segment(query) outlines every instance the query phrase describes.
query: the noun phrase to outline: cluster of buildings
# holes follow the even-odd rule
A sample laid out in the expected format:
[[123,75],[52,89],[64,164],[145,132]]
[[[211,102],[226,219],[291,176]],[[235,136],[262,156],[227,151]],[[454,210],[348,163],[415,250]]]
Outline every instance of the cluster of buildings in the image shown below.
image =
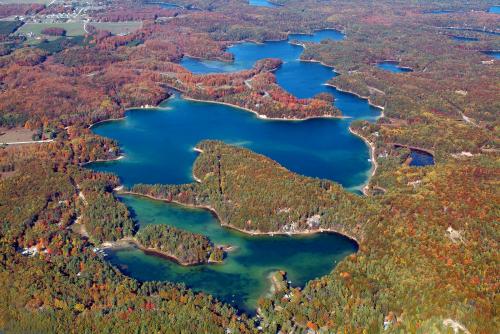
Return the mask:
[[[88,20],[90,13],[100,11],[106,8],[110,4],[109,0],[98,1],[90,0],[83,1],[75,0],[54,0],[46,5],[46,10],[33,15],[24,15],[16,16],[15,19],[28,23],[49,23],[82,22]],[[54,11],[50,11],[51,7],[55,9]],[[43,13],[48,11],[49,13],[45,14]]]

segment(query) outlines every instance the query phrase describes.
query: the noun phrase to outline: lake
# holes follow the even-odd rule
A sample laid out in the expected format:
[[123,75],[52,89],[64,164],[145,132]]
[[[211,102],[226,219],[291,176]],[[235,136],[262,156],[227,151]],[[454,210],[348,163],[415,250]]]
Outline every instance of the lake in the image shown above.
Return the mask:
[[[234,54],[235,62],[206,61],[187,58],[182,60],[182,65],[195,73],[226,72],[251,68],[257,60],[269,57],[281,58],[284,64],[275,72],[278,82],[288,91],[299,97],[306,98],[321,92],[329,92],[335,96],[335,104],[348,119],[312,119],[305,121],[260,120],[252,113],[225,105],[184,100],[180,95],[175,95],[154,109],[137,109],[128,111],[125,120],[101,123],[93,128],[94,133],[118,140],[125,156],[122,160],[90,164],[91,169],[116,173],[125,185],[140,183],[181,183],[192,182],[192,166],[197,154],[192,148],[203,139],[218,139],[230,144],[239,145],[270,157],[292,171],[309,176],[329,179],[338,182],[348,189],[358,192],[369,176],[371,165],[368,148],[362,140],[348,132],[349,124],[356,119],[376,120],[381,111],[369,105],[367,101],[325,85],[328,80],[336,75],[332,69],[315,62],[299,61],[302,47],[285,41],[261,43],[238,43],[227,50]],[[126,274],[139,280],[165,280],[184,283],[195,290],[207,292],[248,312],[254,312],[257,299],[269,289],[268,273],[277,270],[286,270],[294,286],[302,286],[309,280],[329,273],[338,261],[356,250],[355,242],[336,234],[320,234],[312,236],[249,236],[221,227],[210,212],[180,206],[133,196],[122,196],[122,201],[130,208],[139,224],[167,224],[206,235],[217,244],[228,244],[236,246],[236,250],[228,254],[224,264],[183,267],[166,259],[146,254],[135,248],[108,251],[108,259]],[[340,40],[344,37],[339,31],[326,30],[310,35],[291,35],[289,41],[318,42],[324,39]]]
[[302,286],[309,280],[329,273],[338,261],[357,250],[356,243],[342,236],[333,234],[320,234],[305,236],[251,236],[222,227],[217,220],[210,212],[200,209],[194,209],[133,196],[120,197],[126,205],[132,208],[136,220],[143,226],[150,224],[166,224],[208,236],[215,244],[232,245],[235,249],[229,252],[223,264],[215,264],[185,267],[163,258],[147,254],[135,248],[107,251],[107,259],[126,274],[142,281],[153,280],[164,280],[174,282],[182,282],[196,290],[204,291],[249,313],[255,312],[256,304],[259,297],[266,294],[270,287],[268,275],[277,270],[285,270],[293,286]]

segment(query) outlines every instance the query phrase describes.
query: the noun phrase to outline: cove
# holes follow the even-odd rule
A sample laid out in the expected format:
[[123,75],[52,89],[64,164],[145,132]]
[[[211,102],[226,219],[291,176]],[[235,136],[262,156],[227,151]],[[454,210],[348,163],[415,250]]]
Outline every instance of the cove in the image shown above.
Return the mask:
[[336,234],[319,234],[303,236],[249,236],[236,231],[221,227],[216,218],[206,210],[188,208],[173,204],[169,204],[140,197],[125,195],[120,199],[132,209],[136,220],[143,226],[149,224],[166,224],[208,236],[214,243],[234,246],[234,250],[230,251],[223,264],[184,267],[160,257],[148,255],[136,248],[112,249],[107,250],[107,259],[124,273],[141,281],[160,280],[175,282],[182,282],[198,291],[204,291],[249,313],[255,312],[258,298],[268,292],[270,287],[269,274],[277,270],[285,270],[293,286],[303,286],[307,281],[329,273],[338,261],[347,255],[357,250],[356,242]]
[[268,1],[264,0],[249,0],[249,5],[253,6],[268,7],[272,8],[279,7],[279,6]]
[[452,36],[452,40],[459,42],[472,42],[479,41],[479,39],[471,37],[457,36]]
[[456,12],[455,10],[443,9],[439,9],[435,10],[425,11],[422,13],[427,14],[448,14]]
[[484,51],[483,53],[492,57],[496,59],[500,59],[500,51]]
[[412,72],[412,69],[405,67],[400,67],[398,62],[390,61],[385,61],[377,64],[377,67],[383,70],[389,71],[395,73],[405,73]]
[[[240,145],[270,157],[292,171],[305,175],[333,180],[354,191],[366,182],[371,168],[368,149],[363,141],[349,132],[349,124],[356,119],[375,120],[380,114],[379,109],[370,106],[366,100],[325,85],[328,80],[336,75],[332,69],[319,63],[298,60],[302,51],[301,42],[318,42],[326,38],[338,41],[344,37],[339,31],[326,30],[310,35],[291,35],[289,41],[237,44],[228,49],[234,54],[234,62],[207,61],[184,58],[181,64],[196,73],[227,72],[251,68],[257,60],[270,57],[281,58],[284,64],[275,72],[279,84],[294,95],[304,98],[323,92],[329,92],[335,96],[335,104],[348,119],[312,119],[304,121],[261,120],[252,113],[225,105],[187,100],[176,94],[153,109],[137,109],[128,111],[125,120],[101,123],[92,128],[94,133],[118,140],[125,155],[122,160],[96,163],[87,166],[99,171],[114,172],[127,187],[137,183],[162,183],[167,184],[193,182],[192,166],[197,154],[192,148],[203,139],[218,139],[230,144]],[[108,250],[108,259],[126,274],[139,280],[164,280],[183,283],[197,291],[204,291],[247,312],[255,311],[257,299],[268,291],[270,285],[268,274],[276,270],[286,270],[293,286],[302,286],[309,280],[329,273],[338,261],[356,250],[356,243],[338,234],[321,234],[302,236],[250,236],[222,227],[210,212],[132,196],[122,196],[121,200],[129,207],[138,225],[153,224],[167,224],[208,236],[215,244],[232,245],[237,248],[229,254],[224,264],[183,267],[166,259],[147,254],[133,247]]]
[[426,152],[411,149],[410,154],[411,161],[409,165],[411,166],[418,167],[422,167],[432,165],[434,165],[434,157],[430,154]]

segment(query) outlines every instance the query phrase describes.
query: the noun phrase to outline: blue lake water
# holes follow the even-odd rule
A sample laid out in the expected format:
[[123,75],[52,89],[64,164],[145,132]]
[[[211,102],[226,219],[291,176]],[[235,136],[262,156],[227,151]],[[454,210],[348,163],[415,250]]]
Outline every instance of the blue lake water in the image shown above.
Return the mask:
[[412,69],[404,67],[400,67],[397,62],[393,62],[385,61],[387,62],[382,62],[378,64],[377,65],[378,68],[395,73],[403,73],[412,72]]
[[[251,68],[256,61],[263,58],[274,57],[284,59],[284,64],[276,73],[278,83],[291,93],[302,98],[310,97],[321,92],[330,92],[336,97],[335,104],[349,119],[315,119],[299,122],[261,120],[250,113],[224,105],[187,101],[177,96],[162,103],[160,109],[128,111],[126,120],[103,123],[93,129],[95,133],[118,140],[126,156],[122,160],[91,165],[94,169],[117,173],[125,185],[139,183],[184,183],[193,181],[191,171],[196,155],[192,148],[203,139],[217,139],[249,148],[272,158],[292,171],[309,176],[334,180],[351,189],[358,187],[365,182],[371,165],[367,148],[361,139],[348,132],[349,123],[355,119],[375,120],[379,115],[379,110],[370,106],[367,101],[325,85],[326,81],[336,75],[331,69],[318,63],[298,61],[302,47],[285,42],[271,42],[263,44],[245,43],[236,45],[229,49],[235,56],[235,62],[230,64],[218,61],[211,62],[212,66],[207,69],[206,62],[190,59],[181,64],[195,73],[219,72],[233,70]],[[326,38],[340,38],[341,34],[337,31],[329,30],[315,36],[303,35],[294,35],[294,39],[311,40]]]
[[[318,63],[298,61],[303,47],[282,41],[261,44],[247,43],[237,44],[229,49],[235,56],[234,63],[210,62],[184,58],[181,64],[196,73],[225,72],[251,68],[258,59],[273,57],[281,58],[285,63],[276,72],[277,80],[285,89],[299,97],[310,97],[321,92],[330,92],[336,97],[335,104],[348,119],[313,119],[305,121],[279,121],[259,119],[252,113],[224,105],[189,101],[177,95],[161,104],[159,108],[131,110],[123,120],[98,124],[92,129],[95,133],[118,140],[126,158],[117,161],[91,164],[89,168],[116,173],[125,185],[140,183],[181,183],[192,182],[192,165],[196,157],[193,147],[203,139],[218,139],[228,143],[243,146],[274,159],[290,170],[308,176],[325,178],[336,181],[354,191],[366,181],[371,167],[368,148],[363,141],[348,131],[349,124],[356,119],[376,120],[381,111],[368,105],[367,101],[325,85],[326,81],[336,75],[332,69]],[[195,290],[207,292],[248,312],[255,309],[257,299],[269,289],[268,273],[279,269],[287,271],[294,285],[302,285],[309,280],[330,272],[337,261],[356,250],[356,244],[340,235],[326,234],[303,237],[263,237],[248,236],[221,227],[208,211],[183,208],[179,206],[132,196],[125,196],[121,198],[134,214],[138,224],[168,224],[206,235],[218,244],[231,244],[238,248],[230,253],[224,264],[183,267],[165,259],[146,254],[135,248],[108,251],[110,261],[127,274],[140,280],[166,280],[184,283]],[[291,40],[318,42],[325,38],[336,40],[344,38],[338,31],[329,30],[310,35],[292,35]]]
[[448,10],[444,9],[445,10],[433,10],[424,12],[424,14],[448,14],[456,12],[453,10]]
[[432,155],[425,152],[420,151],[416,150],[411,150],[410,155],[411,159],[410,166],[420,167],[432,165],[434,164],[434,159]]
[[500,59],[500,51],[485,51],[484,53],[487,55],[492,57],[496,59]]
[[249,5],[253,6],[270,7],[270,8],[279,7],[279,6],[272,3],[268,1],[264,0],[249,0]]
[[500,14],[500,5],[496,6],[494,6],[490,7],[489,12],[489,13]]
[[460,42],[472,42],[479,41],[479,39],[470,37],[458,36],[454,36],[450,37],[455,41]]
[[145,4],[150,5],[156,5],[166,9],[176,9],[183,8],[181,7],[183,6],[172,3],[165,2],[159,1],[150,1]]
[[[313,119],[301,122],[271,121],[264,121],[245,111],[222,105],[188,101],[176,96],[161,105],[166,109],[142,110],[128,111],[126,120],[104,123],[94,128],[95,133],[118,140],[125,154],[125,158],[118,161],[93,164],[90,166],[97,170],[116,173],[127,186],[137,183],[185,183],[193,181],[191,173],[196,154],[193,149],[197,143],[205,139],[219,139],[231,144],[241,145],[272,158],[293,171],[310,176],[325,178],[337,181],[348,187],[355,187],[360,185],[366,180],[370,167],[368,150],[362,140],[350,134],[347,129],[351,119]],[[356,111],[353,116],[361,116],[376,117],[379,112],[368,107]],[[348,106],[355,106],[358,99],[347,94],[339,103]]]
[[[186,57],[182,59],[180,64],[194,73],[202,74],[207,73],[220,73],[244,70],[252,68],[256,61],[266,58],[280,58],[284,63],[280,71],[287,67],[289,63],[304,63],[298,61],[303,49],[301,46],[289,43],[289,41],[308,42],[318,42],[328,39],[335,41],[343,40],[344,36],[342,33],[336,30],[322,30],[311,35],[301,34],[290,34],[288,40],[272,42],[267,42],[262,44],[252,43],[240,43],[230,47],[227,51],[232,53],[235,58],[234,62],[227,62],[207,60],[202,60]],[[331,71],[327,71],[330,79],[332,76]],[[320,65],[317,69],[324,68],[329,69]]]

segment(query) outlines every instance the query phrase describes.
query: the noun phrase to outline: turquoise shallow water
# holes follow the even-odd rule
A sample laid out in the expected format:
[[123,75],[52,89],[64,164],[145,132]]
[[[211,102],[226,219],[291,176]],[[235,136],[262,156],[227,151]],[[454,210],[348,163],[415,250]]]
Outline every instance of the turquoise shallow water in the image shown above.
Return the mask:
[[[361,139],[348,132],[349,124],[355,119],[375,120],[380,114],[379,110],[368,105],[367,101],[325,85],[326,81],[336,75],[331,69],[318,63],[298,61],[302,47],[283,41],[260,44],[248,43],[237,44],[228,50],[236,56],[233,63],[184,59],[181,64],[196,73],[225,72],[251,68],[259,58],[280,57],[285,63],[276,72],[278,82],[288,91],[299,97],[310,97],[321,92],[330,92],[336,97],[335,105],[350,119],[313,119],[305,121],[278,121],[258,119],[254,114],[225,105],[187,101],[177,95],[161,104],[160,108],[148,110],[130,110],[124,120],[102,123],[92,129],[95,133],[118,140],[126,156],[118,161],[91,164],[89,168],[116,173],[127,186],[137,183],[178,183],[192,182],[192,165],[196,157],[193,147],[200,141],[206,139],[219,139],[231,144],[240,145],[270,157],[294,172],[309,176],[331,179],[354,191],[366,181],[371,167],[368,149]],[[209,293],[250,313],[255,309],[257,299],[269,290],[268,274],[277,269],[287,271],[293,285],[303,285],[309,280],[329,273],[338,261],[356,250],[356,244],[343,236],[332,234],[308,236],[249,236],[223,228],[209,212],[132,196],[122,196],[122,200],[135,215],[135,219],[142,227],[146,224],[168,224],[206,235],[217,244],[228,244],[236,246],[236,250],[230,253],[224,264],[182,267],[166,259],[148,255],[134,248],[108,251],[108,259],[126,274],[141,280],[165,280],[184,283],[195,290]],[[311,35],[292,35],[291,40],[318,42],[326,38],[341,40],[342,34],[331,29]]]
[[268,274],[276,270],[285,270],[294,286],[301,286],[311,279],[327,274],[345,256],[357,250],[356,243],[340,235],[328,234],[319,234],[311,236],[249,236],[220,226],[218,221],[206,210],[188,208],[133,196],[123,196],[122,201],[132,209],[136,219],[143,226],[149,224],[167,224],[208,236],[216,244],[231,245],[236,248],[229,253],[223,264],[182,267],[169,260],[146,254],[137,249],[131,248],[115,251],[108,251],[108,259],[126,274],[141,280],[164,280],[183,283],[197,290],[205,291],[250,313],[254,311],[258,298],[268,292],[270,287]]
[[280,7],[268,1],[264,0],[249,0],[249,5],[254,6],[269,7],[271,8],[278,7]]
[[489,12],[490,13],[496,14],[500,14],[500,5],[496,6],[494,6],[490,7]]

